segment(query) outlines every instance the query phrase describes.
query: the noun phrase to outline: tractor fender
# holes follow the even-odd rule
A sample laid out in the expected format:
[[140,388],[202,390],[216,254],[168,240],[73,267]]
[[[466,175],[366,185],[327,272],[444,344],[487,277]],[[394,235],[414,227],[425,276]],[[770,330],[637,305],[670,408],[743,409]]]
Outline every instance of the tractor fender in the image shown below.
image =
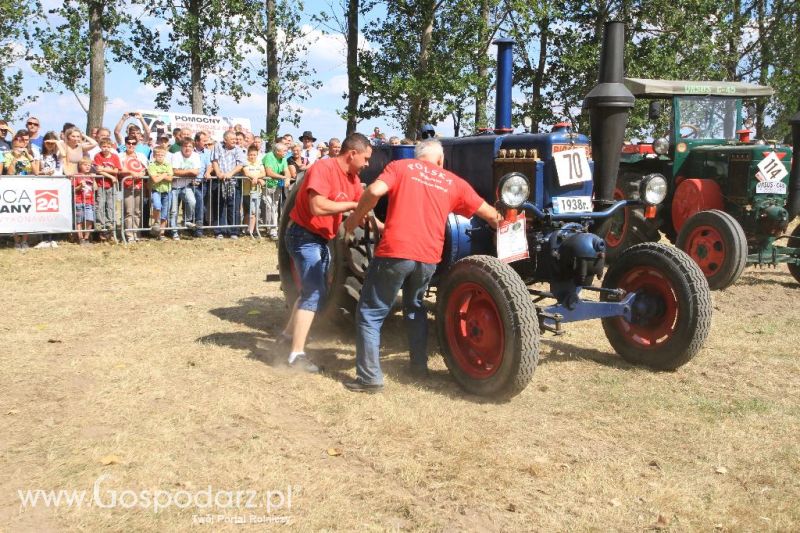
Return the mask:
[[671,208],[672,223],[677,234],[690,217],[699,212],[714,209],[724,211],[724,202],[722,192],[717,182],[709,179],[686,178],[684,179],[678,178],[678,184],[674,193]]

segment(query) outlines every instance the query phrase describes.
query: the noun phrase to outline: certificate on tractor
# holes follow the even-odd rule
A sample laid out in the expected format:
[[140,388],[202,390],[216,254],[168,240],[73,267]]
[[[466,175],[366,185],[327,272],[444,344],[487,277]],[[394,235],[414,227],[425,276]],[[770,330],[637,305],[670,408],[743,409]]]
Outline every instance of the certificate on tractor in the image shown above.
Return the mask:
[[509,263],[529,257],[525,220],[524,214],[519,214],[515,221],[502,221],[498,227],[497,236],[497,256],[501,261]]

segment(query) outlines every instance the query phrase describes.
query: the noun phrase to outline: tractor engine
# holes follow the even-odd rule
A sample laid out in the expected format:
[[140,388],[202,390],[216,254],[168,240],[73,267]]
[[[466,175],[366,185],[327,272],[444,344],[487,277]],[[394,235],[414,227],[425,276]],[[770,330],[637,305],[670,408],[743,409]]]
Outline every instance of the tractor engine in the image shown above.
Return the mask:
[[568,223],[547,235],[543,235],[542,250],[537,255],[537,265],[544,272],[537,272],[537,278],[560,283],[569,283],[579,286],[591,285],[595,277],[601,277],[605,264],[605,241],[589,231],[583,225],[575,223]]

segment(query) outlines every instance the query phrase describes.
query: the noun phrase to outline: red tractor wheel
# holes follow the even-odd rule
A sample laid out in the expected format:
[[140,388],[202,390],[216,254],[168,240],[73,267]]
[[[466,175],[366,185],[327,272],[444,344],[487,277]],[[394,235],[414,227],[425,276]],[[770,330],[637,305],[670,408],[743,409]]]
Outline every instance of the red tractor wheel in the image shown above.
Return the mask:
[[[645,365],[660,370],[674,370],[693,358],[705,341],[711,324],[712,303],[708,285],[699,268],[684,252],[666,245],[655,243],[644,243],[631,248],[622,254],[616,263],[610,266],[602,284],[604,288],[620,289],[637,294],[632,303],[631,321],[616,317],[602,319],[603,327],[610,344],[628,362]],[[604,294],[602,299],[607,300],[608,296]]]
[[687,253],[700,267],[712,290],[723,290],[737,281],[746,266],[748,247],[746,237],[742,228],[732,216],[720,210],[709,210],[697,213],[688,219],[679,232],[676,245]]
[[[610,227],[605,237],[606,245],[606,259],[608,263],[615,261],[624,251],[632,246],[645,242],[655,241],[659,239],[658,230],[652,226],[644,216],[643,209],[630,207],[617,211],[610,221]],[[614,200],[622,200],[626,198],[620,182],[614,192]]]
[[508,398],[521,392],[531,380],[538,360],[539,325],[536,311],[524,282],[510,266],[493,257],[475,255],[458,261],[449,270],[439,288],[437,296],[437,329],[439,341],[447,366],[457,383],[469,393],[498,398]]

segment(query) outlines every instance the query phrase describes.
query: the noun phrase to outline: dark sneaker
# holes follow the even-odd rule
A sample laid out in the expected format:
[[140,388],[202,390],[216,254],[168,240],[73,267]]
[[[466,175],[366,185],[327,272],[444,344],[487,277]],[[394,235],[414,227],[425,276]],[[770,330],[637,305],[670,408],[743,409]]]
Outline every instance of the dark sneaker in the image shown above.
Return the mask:
[[309,373],[319,373],[320,370],[319,367],[310,361],[305,354],[302,354],[297,356],[293,362],[289,364],[290,367],[297,370]]
[[418,379],[424,379],[429,377],[429,372],[427,366],[411,364],[409,367],[409,373],[413,378]]
[[384,385],[382,384],[369,384],[365,383],[358,379],[354,379],[356,380],[348,381],[343,383],[344,387],[353,392],[378,393],[383,391]]

